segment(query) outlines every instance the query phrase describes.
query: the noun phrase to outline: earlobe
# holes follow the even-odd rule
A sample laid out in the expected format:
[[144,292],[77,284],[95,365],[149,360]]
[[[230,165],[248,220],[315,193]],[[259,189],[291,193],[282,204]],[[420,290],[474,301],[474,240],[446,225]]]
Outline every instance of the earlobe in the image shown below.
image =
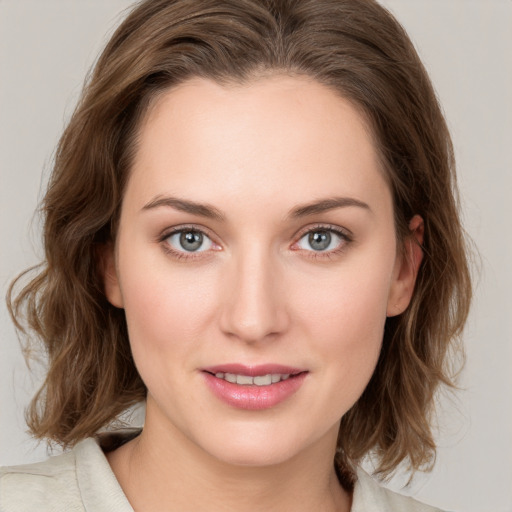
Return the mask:
[[112,305],[118,308],[123,308],[124,306],[123,300],[119,283],[115,257],[114,243],[108,243],[99,247],[97,255],[99,264],[99,268],[103,282],[104,292],[107,299]]
[[397,256],[397,260],[393,280],[388,298],[387,313],[388,317],[395,316],[403,313],[408,306],[412,297],[416,280],[423,257],[423,251],[422,247],[424,236],[424,224],[423,220],[419,215],[415,215],[411,220],[409,224],[410,233],[404,242],[403,253]]

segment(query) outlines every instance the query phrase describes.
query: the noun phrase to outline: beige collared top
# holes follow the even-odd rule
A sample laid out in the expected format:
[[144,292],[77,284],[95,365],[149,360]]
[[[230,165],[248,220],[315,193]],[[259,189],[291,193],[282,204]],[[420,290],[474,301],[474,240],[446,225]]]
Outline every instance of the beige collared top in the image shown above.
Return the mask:
[[[0,512],[134,512],[112,471],[98,439],[90,438],[79,443],[70,451],[39,463],[0,468]],[[357,475],[351,512],[442,512],[437,509],[391,491],[383,487],[361,469]]]

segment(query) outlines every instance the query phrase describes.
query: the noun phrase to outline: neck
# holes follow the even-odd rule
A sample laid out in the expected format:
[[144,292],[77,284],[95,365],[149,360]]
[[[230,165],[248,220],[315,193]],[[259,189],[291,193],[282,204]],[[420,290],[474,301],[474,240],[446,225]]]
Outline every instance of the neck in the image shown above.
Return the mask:
[[152,421],[147,417],[143,432],[136,438],[108,455],[111,466],[135,512],[170,512],[188,510],[233,510],[248,512],[265,510],[270,512],[288,510],[311,512],[315,510],[345,512],[350,510],[351,495],[340,486],[335,473],[333,462],[337,430],[290,459],[277,464],[260,466],[234,465],[214,458],[199,447],[179,431]]

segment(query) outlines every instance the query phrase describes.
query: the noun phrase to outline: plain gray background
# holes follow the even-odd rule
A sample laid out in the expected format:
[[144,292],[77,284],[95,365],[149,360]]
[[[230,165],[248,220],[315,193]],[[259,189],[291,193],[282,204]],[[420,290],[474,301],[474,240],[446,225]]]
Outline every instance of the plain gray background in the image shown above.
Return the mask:
[[[460,383],[464,389],[453,399],[440,399],[437,466],[431,475],[419,475],[408,492],[429,503],[460,512],[512,512],[512,238],[510,234],[512,218],[512,0],[386,0],[381,3],[390,8],[407,29],[429,71],[445,111],[456,148],[465,225],[479,249],[483,263],[472,312],[464,337],[467,350],[467,364]],[[49,173],[53,150],[66,120],[71,114],[86,73],[109,34],[121,18],[120,11],[132,3],[127,0],[0,0],[0,237],[1,241],[0,284],[3,296],[12,277],[41,257],[39,222],[34,212]],[[37,376],[30,376],[24,364],[14,330],[3,302],[0,311],[0,464],[16,464],[45,458],[45,445],[37,446],[24,432],[23,410],[38,384]],[[390,484],[397,487],[403,481],[398,478]]]

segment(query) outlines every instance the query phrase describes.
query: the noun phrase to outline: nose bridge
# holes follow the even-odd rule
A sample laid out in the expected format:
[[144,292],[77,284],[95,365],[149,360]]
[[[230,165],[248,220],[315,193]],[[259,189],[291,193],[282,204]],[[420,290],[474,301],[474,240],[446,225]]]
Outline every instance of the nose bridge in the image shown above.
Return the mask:
[[246,342],[256,342],[264,339],[272,334],[278,334],[286,328],[287,320],[286,310],[280,286],[279,263],[276,256],[263,244],[252,241],[250,245],[246,246],[233,254],[225,276],[224,284],[227,297],[223,307],[221,325],[224,332],[233,335]]

